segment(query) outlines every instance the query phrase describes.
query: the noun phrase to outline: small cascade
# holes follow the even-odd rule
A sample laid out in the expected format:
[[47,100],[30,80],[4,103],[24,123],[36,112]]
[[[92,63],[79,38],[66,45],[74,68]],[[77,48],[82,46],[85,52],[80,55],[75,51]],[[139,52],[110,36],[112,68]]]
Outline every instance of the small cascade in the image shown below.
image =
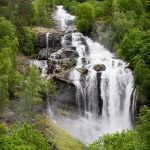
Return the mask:
[[47,93],[46,96],[47,104],[48,108],[47,106],[48,110],[48,115],[51,117],[55,116],[53,115],[53,111],[51,109],[50,104],[49,95]]
[[46,34],[46,47],[48,50],[49,46],[49,37],[50,33],[48,31]]
[[69,32],[71,32],[75,30],[75,27],[74,22],[75,16],[71,15],[66,12],[67,11],[63,9],[63,6],[59,6],[57,10],[54,14],[53,18],[58,22],[58,26],[61,31],[66,31],[66,33]]
[[135,123],[135,118],[137,111],[136,112],[137,108],[137,102],[136,104],[137,98],[137,89],[135,88],[132,93],[131,98],[131,102],[130,109],[132,124],[134,128],[136,121]]
[[53,70],[57,70],[60,66],[61,59],[60,57],[63,52],[77,51],[78,56],[77,61],[77,65],[70,71],[69,75],[69,79],[73,81],[76,87],[76,101],[78,109],[78,113],[76,118],[66,117],[61,117],[57,116],[57,121],[64,128],[83,142],[87,144],[95,140],[100,136],[106,133],[111,133],[117,131],[121,131],[124,129],[132,129],[132,118],[134,117],[136,106],[136,93],[133,87],[133,76],[131,70],[127,68],[127,64],[123,61],[117,58],[114,54],[110,52],[106,49],[100,44],[83,35],[82,33],[76,32],[76,29],[74,23],[75,16],[68,14],[63,8],[63,6],[58,6],[56,11],[53,16],[59,25],[60,30],[66,33],[62,39],[62,49],[52,54],[49,58],[51,62],[53,61],[57,62]]

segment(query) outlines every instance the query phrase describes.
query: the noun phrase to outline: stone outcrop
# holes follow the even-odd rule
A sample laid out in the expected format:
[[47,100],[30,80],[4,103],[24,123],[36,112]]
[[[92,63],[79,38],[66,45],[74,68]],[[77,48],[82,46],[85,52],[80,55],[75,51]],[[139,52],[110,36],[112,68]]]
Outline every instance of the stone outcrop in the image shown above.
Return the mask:
[[101,71],[105,71],[106,69],[105,65],[103,64],[98,64],[94,66],[93,69],[98,72]]
[[[49,48],[54,49],[58,48],[59,50],[61,47],[61,36],[57,33],[50,33],[48,38],[48,42]],[[35,43],[35,47],[42,49],[40,48],[46,48],[47,47],[46,42],[46,33],[38,33],[36,34]]]
[[60,64],[63,70],[68,70],[66,69],[74,68],[76,66],[77,60],[74,58],[65,58],[67,59],[62,59],[61,62],[61,64]]
[[32,29],[35,33],[35,46],[38,51],[42,49],[47,48],[46,37],[46,32],[47,34],[49,31],[48,42],[49,51],[56,51],[62,47],[61,41],[61,37],[62,37],[64,33],[56,30],[54,29],[49,29],[41,27],[35,27]]
[[55,82],[57,90],[57,94],[55,98],[56,99],[53,103],[53,105],[58,106],[56,107],[63,108],[65,106],[66,108],[66,105],[69,109],[73,109],[77,107],[76,98],[76,94],[75,96],[76,90],[76,88],[74,84],[71,80],[66,79],[64,76],[60,75],[55,75],[52,77]]
[[73,50],[63,50],[61,55],[63,59],[64,58],[77,58],[79,56],[77,52]]
[[81,74],[81,76],[86,76],[88,73],[88,69],[84,68],[78,68],[77,71],[79,71]]
[[40,50],[38,54],[38,60],[47,60],[47,59],[49,55],[49,50],[45,48],[44,48]]

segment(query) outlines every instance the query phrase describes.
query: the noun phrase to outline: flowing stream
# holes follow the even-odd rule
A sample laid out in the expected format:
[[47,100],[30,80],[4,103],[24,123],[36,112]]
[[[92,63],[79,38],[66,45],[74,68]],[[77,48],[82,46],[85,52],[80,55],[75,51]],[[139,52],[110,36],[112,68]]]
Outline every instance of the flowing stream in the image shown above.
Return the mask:
[[[66,33],[62,40],[63,49],[68,45],[64,42],[67,34],[71,32],[72,40],[71,46],[76,48],[79,56],[77,59],[77,64],[75,68],[70,72],[69,76],[70,80],[72,80],[76,86],[76,101],[77,105],[78,117],[74,118],[64,117],[61,118],[57,117],[56,121],[65,129],[70,133],[79,139],[83,142],[87,144],[92,142],[105,133],[111,133],[117,131],[121,131],[124,129],[132,129],[132,119],[131,113],[134,114],[135,108],[135,98],[132,98],[135,93],[133,86],[133,76],[131,71],[127,67],[127,63],[126,63],[119,59],[112,53],[107,50],[100,44],[85,36],[81,33],[77,32],[74,25],[74,21],[75,17],[67,13],[63,8],[63,6],[57,6],[57,9],[53,16],[55,20],[58,24],[60,29]],[[87,72],[86,75],[83,75],[77,70],[82,68]],[[97,67],[101,66],[102,71],[95,71],[94,66]]]

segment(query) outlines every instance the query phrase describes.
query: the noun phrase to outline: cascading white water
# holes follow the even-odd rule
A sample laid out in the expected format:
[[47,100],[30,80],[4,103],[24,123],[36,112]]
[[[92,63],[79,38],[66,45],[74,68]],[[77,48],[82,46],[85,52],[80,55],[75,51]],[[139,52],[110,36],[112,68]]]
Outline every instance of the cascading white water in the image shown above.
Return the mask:
[[[60,30],[68,32],[71,28],[72,40],[72,46],[76,47],[76,49],[79,55],[76,67],[70,73],[70,79],[73,80],[77,90],[76,93],[76,101],[78,105],[79,116],[75,119],[65,117],[56,119],[61,125],[63,127],[75,136],[85,143],[90,143],[96,139],[101,135],[105,133],[110,133],[116,131],[121,131],[124,129],[132,129],[130,110],[134,111],[131,104],[131,96],[133,89],[133,76],[131,71],[127,68],[127,64],[121,60],[116,58],[114,54],[111,53],[107,50],[100,44],[94,41],[78,32],[75,32],[75,26],[67,23],[74,20],[76,17],[69,14],[63,9],[63,6],[58,6],[54,17],[56,21],[60,22]],[[97,72],[93,69],[95,65],[100,65],[104,65],[106,70]],[[79,73],[78,68],[84,68],[88,69],[88,74],[84,77]]]

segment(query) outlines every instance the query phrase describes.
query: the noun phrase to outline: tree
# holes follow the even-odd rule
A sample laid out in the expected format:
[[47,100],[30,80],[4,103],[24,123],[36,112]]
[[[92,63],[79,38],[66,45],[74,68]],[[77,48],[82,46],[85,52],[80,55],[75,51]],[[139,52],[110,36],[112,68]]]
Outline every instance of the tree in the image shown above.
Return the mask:
[[29,113],[29,117],[31,117],[35,106],[40,103],[42,102],[42,100],[40,92],[42,92],[44,90],[45,86],[43,81],[40,75],[39,70],[35,67],[30,67],[32,68],[28,68],[28,75],[25,81],[24,85],[24,89],[21,94],[21,100],[22,98],[21,102],[23,111],[27,114]]
[[32,22],[33,12],[32,0],[20,0],[18,3],[18,5],[17,14],[19,18],[24,18],[24,19],[29,26]]
[[10,21],[5,20],[4,18],[0,17],[0,102],[1,104],[6,102],[8,99],[9,93],[10,88],[15,86],[13,84],[12,86],[13,78],[14,73],[15,75],[16,60],[16,56],[18,48],[18,41],[16,37],[15,30],[14,26],[12,25]]
[[40,0],[36,0],[38,1],[34,1],[33,4],[33,16],[32,21],[33,25],[41,25],[45,27],[49,27],[51,25],[50,18],[50,11],[46,6],[46,1]]
[[140,111],[140,113],[138,119],[137,131],[139,134],[143,143],[144,143],[145,147],[146,150],[150,149],[150,109],[148,107],[144,106]]
[[118,50],[118,53],[122,56],[127,60],[131,62],[132,63],[133,63],[134,57],[140,53],[140,50],[143,46],[143,39],[145,34],[142,30],[135,28],[133,29],[129,32],[129,33],[124,36],[122,42],[121,40],[120,46]]
[[82,32],[88,33],[92,25],[95,18],[95,13],[93,5],[87,2],[86,2],[82,4],[80,4],[78,5],[76,10],[76,14],[77,18],[76,23],[78,30]]
[[118,42],[120,42],[126,33],[128,33],[128,31],[129,31],[134,27],[135,23],[136,13],[135,15],[134,11],[127,12],[126,15],[124,12],[116,11],[113,14],[113,18],[112,22],[113,28],[116,34],[116,36],[115,40]]
[[22,38],[22,52],[26,54],[26,55],[30,55],[34,53],[34,34],[29,27],[24,27],[23,32],[24,36]]
[[138,87],[139,95],[142,103],[143,101],[147,104],[150,104],[150,100],[149,102],[150,96],[149,90],[150,88],[150,71],[149,67],[145,64],[144,60],[140,59],[139,59],[136,64],[134,71],[135,83]]

